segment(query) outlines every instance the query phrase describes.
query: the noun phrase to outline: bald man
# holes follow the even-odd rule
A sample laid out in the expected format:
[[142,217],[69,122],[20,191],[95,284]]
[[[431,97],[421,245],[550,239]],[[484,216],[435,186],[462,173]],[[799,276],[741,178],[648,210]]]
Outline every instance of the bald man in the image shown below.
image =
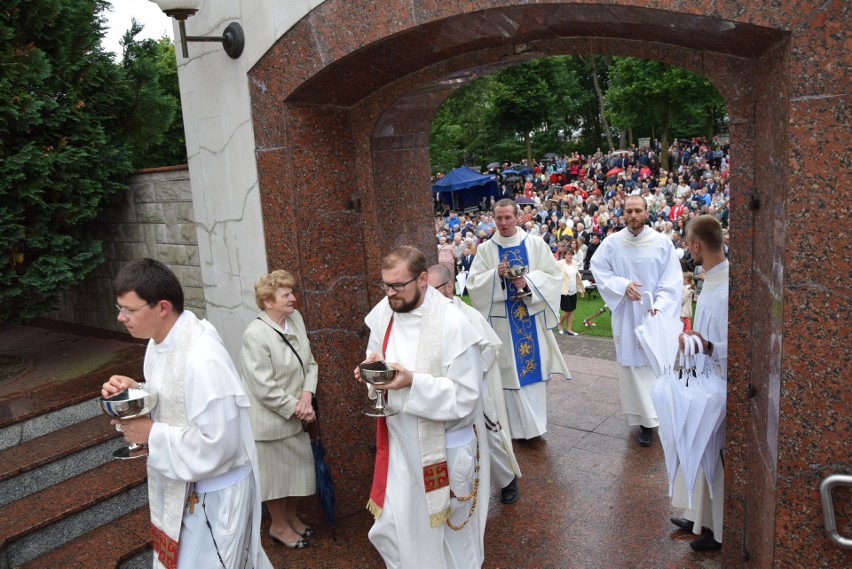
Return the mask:
[[453,295],[454,282],[451,275],[444,265],[436,264],[428,268],[428,284],[453,301],[471,323],[486,339],[489,345],[482,352],[484,381],[482,391],[482,399],[486,425],[488,433],[487,439],[490,453],[491,481],[495,487],[501,489],[501,503],[510,504],[517,500],[519,493],[517,481],[521,474],[512,446],[510,433],[502,426],[508,424],[508,414],[503,397],[499,366],[495,365],[502,342],[482,315],[474,308],[466,304]]

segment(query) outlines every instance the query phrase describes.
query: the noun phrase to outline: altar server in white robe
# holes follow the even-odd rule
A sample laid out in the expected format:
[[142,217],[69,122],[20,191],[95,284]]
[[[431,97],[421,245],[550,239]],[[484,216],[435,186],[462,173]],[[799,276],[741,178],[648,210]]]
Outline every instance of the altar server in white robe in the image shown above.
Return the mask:
[[[127,264],[114,279],[120,320],[134,338],[150,338],[144,360],[145,391],[158,392],[158,401],[150,416],[126,420],[112,420],[128,442],[149,444],[150,453],[147,459],[149,504],[155,568],[233,567],[272,568],[260,544],[260,505],[256,469],[256,451],[247,412],[249,404],[238,374],[217,332],[210,323],[183,309],[184,297],[180,282],[164,264],[151,259],[141,259]],[[113,375],[101,388],[105,398],[128,388],[139,388],[143,385],[127,376]]]
[[466,304],[458,297],[453,295],[454,282],[450,273],[441,263],[428,268],[428,284],[449,299],[467,317],[469,322],[485,337],[487,343],[482,350],[483,369],[485,376],[482,388],[482,400],[490,457],[490,476],[492,484],[501,490],[501,503],[510,504],[517,500],[519,493],[517,479],[522,475],[512,448],[511,436],[503,426],[508,424],[508,418],[499,371],[499,366],[495,364],[502,342],[481,314],[474,308]]
[[[541,238],[531,237],[518,226],[520,211],[515,201],[504,199],[495,203],[494,216],[498,232],[489,240],[479,246],[468,276],[467,287],[473,305],[488,321],[503,343],[498,359],[512,438],[529,440],[540,436],[547,431],[546,381],[554,376],[571,377],[551,329],[558,325],[562,274],[548,245]],[[526,275],[512,279],[506,276],[508,268],[521,265],[525,267]],[[526,292],[532,293],[525,297],[517,296]]]
[[[727,383],[727,366],[729,279],[729,264],[724,253],[722,228],[718,219],[710,215],[701,215],[689,222],[686,229],[687,244],[696,264],[701,264],[705,270],[704,287],[697,303],[693,330],[684,334],[699,337],[701,352],[697,357],[696,368],[701,371],[708,366]],[[693,509],[689,509],[686,487],[680,471],[676,479],[672,502],[674,506],[686,508],[682,518],[672,518],[672,522],[680,528],[701,536],[703,527],[711,530],[690,543],[695,551],[710,551],[720,549],[722,540],[722,518],[724,498],[724,470],[720,453],[717,461],[713,483],[713,496],[711,500],[708,482],[700,469],[693,494]],[[723,420],[719,436],[724,437],[725,424]],[[685,340],[681,337],[681,350]]]
[[[377,458],[368,508],[377,520],[367,535],[390,569],[465,569],[481,567],[484,559],[483,542],[489,495],[489,456],[481,403],[482,364],[481,349],[486,341],[449,300],[427,285],[427,264],[424,254],[414,247],[397,247],[383,259],[380,284],[386,295],[364,319],[370,330],[366,360],[383,360],[400,372],[387,388],[389,405],[399,413],[377,419]],[[361,380],[358,368],[354,369],[356,379]]]
[[639,427],[637,441],[640,446],[651,446],[652,430],[660,424],[650,396],[651,390],[657,379],[635,334],[635,328],[641,324],[647,312],[640,301],[643,292],[651,292],[655,311],[679,319],[683,282],[683,272],[671,240],[647,226],[647,202],[640,196],[628,196],[623,204],[627,227],[605,239],[596,251],[590,265],[598,291],[612,313],[612,331],[619,368],[619,383],[621,404],[629,425]]

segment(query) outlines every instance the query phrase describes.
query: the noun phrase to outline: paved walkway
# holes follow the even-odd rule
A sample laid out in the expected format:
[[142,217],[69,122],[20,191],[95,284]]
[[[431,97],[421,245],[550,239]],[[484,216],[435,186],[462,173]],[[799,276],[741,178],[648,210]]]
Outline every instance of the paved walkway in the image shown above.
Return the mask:
[[[616,569],[702,568],[717,569],[719,553],[694,554],[687,545],[692,536],[676,530],[668,520],[679,513],[671,508],[667,495],[667,480],[661,448],[656,436],[652,448],[638,447],[620,412],[616,365],[612,340],[586,336],[556,336],[574,378],[570,381],[552,380],[548,387],[549,432],[537,442],[515,442],[516,451],[524,476],[520,482],[521,497],[515,505],[503,506],[492,491],[487,532],[485,569],[547,568]],[[83,368],[94,369],[123,356],[128,344],[114,340],[77,336],[70,330],[49,331],[37,327],[0,325],[0,354],[22,354],[31,368],[25,375],[0,382],[0,399],[50,380],[58,381]],[[306,551],[287,550],[264,537],[264,545],[275,566],[337,569],[382,567],[381,560],[366,538],[372,519],[366,511],[339,521],[336,542],[321,522],[306,520],[320,529]]]
[[[564,568],[601,569],[720,568],[719,553],[694,554],[688,545],[693,536],[675,529],[668,519],[680,513],[670,507],[662,450],[656,437],[651,448],[638,448],[633,431],[625,425],[620,409],[614,346],[609,338],[556,336],[574,377],[571,381],[553,380],[548,387],[549,431],[539,442],[515,442],[516,453],[524,475],[520,482],[521,497],[516,504],[503,506],[492,491],[486,537],[486,569],[560,569]],[[381,560],[365,538],[372,520],[365,511],[340,522],[335,543],[325,530],[313,537],[308,551],[288,551],[264,538],[265,547],[275,565],[336,569],[382,567]]]

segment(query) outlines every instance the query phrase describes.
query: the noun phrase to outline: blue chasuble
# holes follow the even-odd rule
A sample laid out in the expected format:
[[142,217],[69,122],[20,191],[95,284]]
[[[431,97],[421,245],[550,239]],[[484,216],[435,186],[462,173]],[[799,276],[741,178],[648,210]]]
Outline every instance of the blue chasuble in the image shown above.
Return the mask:
[[[518,293],[518,289],[513,286],[510,280],[504,277],[507,294],[506,309],[512,340],[514,357],[519,377],[519,382],[522,387],[534,383],[543,381],[541,360],[535,320],[529,313],[524,300],[512,300],[512,296]],[[497,242],[500,262],[507,262],[510,267],[514,265],[522,265],[529,269],[528,257],[525,243],[527,236],[519,245],[512,247],[502,247]]]

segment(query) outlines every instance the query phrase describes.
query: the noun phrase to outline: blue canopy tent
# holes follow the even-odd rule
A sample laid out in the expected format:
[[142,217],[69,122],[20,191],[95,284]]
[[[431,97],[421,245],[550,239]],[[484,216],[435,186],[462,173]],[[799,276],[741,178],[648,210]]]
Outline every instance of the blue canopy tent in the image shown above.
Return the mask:
[[446,202],[453,210],[458,211],[476,208],[483,196],[487,198],[493,197],[498,199],[499,193],[495,175],[483,175],[467,167],[460,167],[451,171],[445,176],[437,181],[432,188],[435,199]]

